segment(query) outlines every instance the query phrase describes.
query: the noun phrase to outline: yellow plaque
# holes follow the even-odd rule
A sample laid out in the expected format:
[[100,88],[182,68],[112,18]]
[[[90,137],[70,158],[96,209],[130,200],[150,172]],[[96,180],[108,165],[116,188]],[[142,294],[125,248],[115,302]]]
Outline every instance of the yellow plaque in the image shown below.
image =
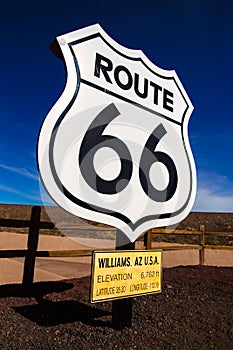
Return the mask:
[[93,252],[92,263],[91,290],[91,303],[123,298],[129,297],[133,297],[150,293],[156,293],[161,292],[162,270],[162,250],[141,250],[130,250],[126,251],[115,251]]

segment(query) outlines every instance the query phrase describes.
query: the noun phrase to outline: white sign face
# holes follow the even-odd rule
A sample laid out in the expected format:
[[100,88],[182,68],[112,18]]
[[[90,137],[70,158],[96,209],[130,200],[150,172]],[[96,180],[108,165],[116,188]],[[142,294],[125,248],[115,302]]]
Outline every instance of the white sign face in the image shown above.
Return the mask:
[[79,217],[112,225],[125,233],[131,241],[135,241],[142,233],[151,228],[177,224],[188,215],[194,202],[196,191],[196,177],[195,166],[188,138],[188,123],[193,107],[175,72],[163,70],[154,65],[141,51],[128,49],[120,45],[110,38],[98,24],[58,37],[57,39],[67,67],[67,83],[62,95],[48,114],[41,128],[38,143],[38,164],[41,178],[49,194],[57,204],[69,212]]

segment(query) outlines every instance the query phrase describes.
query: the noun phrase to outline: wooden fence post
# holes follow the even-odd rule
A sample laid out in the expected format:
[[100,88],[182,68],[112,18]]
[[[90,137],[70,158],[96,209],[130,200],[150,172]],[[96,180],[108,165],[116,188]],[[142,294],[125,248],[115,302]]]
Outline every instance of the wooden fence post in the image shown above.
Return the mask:
[[152,234],[152,230],[148,230],[144,235],[144,248],[147,250],[151,249]]
[[24,266],[23,280],[22,282],[25,287],[30,287],[33,283],[34,271],[36,255],[38,243],[39,235],[40,221],[41,207],[39,206],[33,206],[31,212],[30,225],[29,229],[27,247],[28,249],[25,257]]
[[[131,327],[132,323],[132,298],[122,298],[124,299],[113,300],[112,305],[112,322],[113,328],[117,330],[121,330],[126,327]],[[133,242],[129,242],[128,238],[124,235],[124,233],[117,229],[116,232],[116,250],[134,250],[135,248],[135,243]]]
[[199,251],[199,263],[200,265],[204,265],[205,263],[205,227],[204,225],[200,225],[200,229],[201,233],[199,237],[199,244],[201,247],[201,249]]

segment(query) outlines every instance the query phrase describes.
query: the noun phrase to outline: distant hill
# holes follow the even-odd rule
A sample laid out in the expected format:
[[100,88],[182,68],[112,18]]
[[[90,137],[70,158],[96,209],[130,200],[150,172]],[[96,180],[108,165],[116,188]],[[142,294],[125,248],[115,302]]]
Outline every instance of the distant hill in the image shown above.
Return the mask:
[[[205,225],[206,231],[224,231],[233,232],[233,213],[220,213],[198,212],[191,212],[186,219],[185,219],[176,227],[179,229],[187,229],[191,230],[198,229],[200,225]],[[84,220],[70,214],[58,207],[45,207],[41,206],[41,221],[50,222],[51,220],[54,224],[59,223],[79,224]],[[0,204],[0,219],[25,220],[29,220],[32,206],[30,205],[4,204]],[[85,220],[84,221],[90,222],[92,221]],[[106,226],[105,224],[100,226]]]

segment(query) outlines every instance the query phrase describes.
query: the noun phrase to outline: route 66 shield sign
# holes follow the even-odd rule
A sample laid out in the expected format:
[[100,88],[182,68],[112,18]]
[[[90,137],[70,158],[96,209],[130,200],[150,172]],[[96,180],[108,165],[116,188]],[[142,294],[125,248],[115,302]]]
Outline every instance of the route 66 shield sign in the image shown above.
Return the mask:
[[120,45],[107,35],[99,25],[93,25],[58,37],[57,41],[60,52],[67,68],[67,82],[63,93],[45,119],[41,129],[38,141],[38,163],[41,179],[49,194],[60,207],[77,216],[111,225],[121,230],[133,242],[144,232],[151,228],[176,224],[186,217],[193,205],[196,191],[196,177],[195,166],[188,138],[188,123],[193,107],[182,85],[175,72],[163,70],[153,64],[141,51],[128,49]]

